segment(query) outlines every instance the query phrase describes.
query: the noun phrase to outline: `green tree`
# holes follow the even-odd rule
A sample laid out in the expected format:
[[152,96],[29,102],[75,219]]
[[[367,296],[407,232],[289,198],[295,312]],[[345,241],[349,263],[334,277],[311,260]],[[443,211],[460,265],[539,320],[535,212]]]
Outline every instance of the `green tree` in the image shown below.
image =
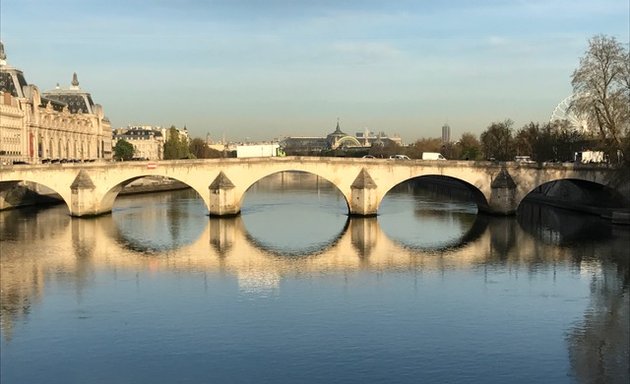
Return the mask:
[[573,87],[574,97],[570,107],[577,114],[586,118],[589,126],[597,129],[601,138],[609,149],[614,153],[618,149],[623,150],[622,139],[629,134],[630,126],[630,59],[629,54],[622,44],[613,37],[598,35],[589,40],[589,46],[584,57],[580,59],[579,67],[574,71],[571,82]]
[[492,158],[501,161],[507,161],[512,160],[514,154],[512,132],[513,120],[507,119],[502,122],[494,122],[480,135],[480,139],[484,155],[487,160]]
[[190,154],[196,158],[200,159],[205,158],[222,158],[222,152],[211,148],[207,145],[206,141],[200,138],[195,138],[190,141],[189,150]]
[[455,150],[458,159],[467,160],[477,160],[481,158],[482,150],[481,144],[478,138],[474,134],[467,132],[463,133],[459,141],[455,145]]
[[130,143],[123,139],[121,139],[116,142],[114,149],[114,158],[117,160],[128,160],[132,159],[135,152],[134,146]]
[[442,152],[442,143],[441,138],[424,138],[418,139],[415,143],[406,148],[405,154],[412,158],[418,159],[422,157],[422,152]]
[[171,126],[168,131],[166,140],[164,144],[164,159],[180,159],[191,158],[188,143],[184,140],[181,139],[179,132],[175,126]]

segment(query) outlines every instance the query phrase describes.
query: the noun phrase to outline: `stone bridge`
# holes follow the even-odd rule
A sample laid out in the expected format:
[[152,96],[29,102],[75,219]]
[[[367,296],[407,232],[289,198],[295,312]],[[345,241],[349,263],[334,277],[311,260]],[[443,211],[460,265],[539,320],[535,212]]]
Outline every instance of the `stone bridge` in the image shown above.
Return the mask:
[[609,188],[619,195],[628,188],[628,179],[620,184],[617,170],[603,165],[565,164],[527,164],[507,162],[439,161],[304,157],[271,157],[265,158],[185,160],[150,162],[125,162],[15,166],[0,166],[0,206],[3,206],[4,191],[22,181],[35,182],[51,189],[60,195],[69,208],[70,214],[77,217],[100,215],[111,212],[117,194],[129,183],[146,176],[161,176],[175,179],[193,188],[202,197],[211,216],[228,216],[238,214],[246,191],[255,183],[265,177],[282,171],[300,171],[320,176],[335,185],[346,200],[349,214],[359,216],[376,215],[382,199],[393,187],[405,181],[424,176],[438,176],[461,182],[468,189],[481,212],[506,215],[513,214],[525,196],[538,187],[549,182],[568,179],[580,183],[593,184]]

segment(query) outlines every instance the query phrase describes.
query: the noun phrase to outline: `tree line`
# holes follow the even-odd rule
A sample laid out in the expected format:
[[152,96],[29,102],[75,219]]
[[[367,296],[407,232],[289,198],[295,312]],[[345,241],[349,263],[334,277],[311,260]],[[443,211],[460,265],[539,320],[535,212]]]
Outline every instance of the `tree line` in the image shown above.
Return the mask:
[[552,162],[573,161],[575,152],[585,150],[600,150],[604,149],[598,139],[589,134],[581,132],[571,127],[567,121],[559,121],[543,123],[530,122],[518,130],[514,130],[514,121],[507,119],[503,121],[491,123],[478,137],[471,133],[464,133],[457,142],[443,144],[440,139],[424,139],[417,141],[409,152],[410,156],[418,157],[423,152],[441,152],[447,159],[468,160],[489,160],[508,161],[512,160],[517,156],[529,156],[532,160],[542,162]]

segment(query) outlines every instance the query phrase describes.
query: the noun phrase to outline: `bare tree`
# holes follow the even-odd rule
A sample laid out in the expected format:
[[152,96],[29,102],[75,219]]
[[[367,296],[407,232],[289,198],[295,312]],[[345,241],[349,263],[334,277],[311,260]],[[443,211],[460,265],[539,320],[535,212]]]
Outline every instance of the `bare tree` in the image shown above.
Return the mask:
[[575,95],[570,107],[578,114],[587,117],[589,126],[597,127],[601,138],[609,145],[617,149],[621,147],[622,141],[628,134],[630,127],[630,68],[628,52],[621,43],[614,38],[603,35],[599,35],[589,39],[589,47],[584,57],[580,58],[580,65],[574,72],[572,76],[572,84]]

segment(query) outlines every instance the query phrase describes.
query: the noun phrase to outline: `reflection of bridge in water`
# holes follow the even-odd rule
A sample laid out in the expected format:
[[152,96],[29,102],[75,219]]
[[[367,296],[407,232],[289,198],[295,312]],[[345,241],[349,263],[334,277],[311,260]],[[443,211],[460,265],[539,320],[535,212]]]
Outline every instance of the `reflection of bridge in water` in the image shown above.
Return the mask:
[[[522,223],[510,218],[492,218],[486,222],[480,221],[456,244],[437,250],[412,249],[393,242],[381,229],[376,218],[351,218],[343,231],[320,252],[298,257],[287,257],[262,248],[250,240],[241,217],[209,220],[194,241],[179,248],[153,253],[140,247],[128,247],[132,241],[121,234],[114,217],[105,216],[92,220],[74,220],[66,215],[35,215],[24,219],[21,212],[7,212],[0,214],[0,231],[3,235],[2,254],[0,261],[0,325],[6,340],[11,340],[14,323],[27,316],[34,305],[43,300],[47,286],[59,284],[75,288],[78,301],[102,277],[141,285],[155,274],[188,275],[189,280],[199,279],[199,290],[208,289],[204,282],[211,275],[236,279],[239,292],[246,295],[257,295],[281,291],[283,279],[315,279],[322,274],[342,274],[349,285],[361,271],[377,272],[414,272],[421,280],[423,274],[444,274],[457,270],[492,269],[495,264],[513,276],[548,273],[563,265],[576,273],[593,276],[592,303],[583,320],[568,330],[568,345],[572,366],[579,377],[592,377],[602,373],[602,377],[627,372],[627,365],[619,364],[617,350],[627,351],[628,308],[627,289],[620,296],[601,293],[617,290],[618,276],[628,276],[628,262],[606,263],[600,254],[626,255],[629,236],[624,227],[615,227],[622,232],[613,236],[609,233],[599,232],[601,247],[557,246],[576,242],[593,227],[587,222],[581,228],[578,222],[535,207],[521,216],[543,221],[543,225]],[[611,330],[603,325],[612,323],[622,325]],[[600,314],[596,319],[588,313]],[[23,225],[29,230],[19,230]],[[481,284],[493,284],[484,280]]]
[[[381,229],[376,218],[351,218],[341,233],[319,252],[302,256],[287,256],[260,247],[248,234],[240,217],[211,219],[193,242],[179,248],[155,253],[150,250],[129,246],[132,242],[122,236],[112,216],[105,216],[92,220],[76,220],[64,215],[37,215],[27,224],[30,230],[14,233],[3,227],[4,234],[0,284],[2,288],[2,327],[8,327],[12,319],[39,298],[48,283],[62,281],[76,286],[78,295],[92,283],[97,272],[134,276],[141,281],[143,276],[156,272],[217,274],[235,277],[241,287],[249,291],[279,289],[279,283],[284,277],[317,275],[321,273],[338,273],[351,274],[362,270],[373,271],[413,271],[428,273],[459,269],[484,268],[494,263],[509,264],[516,274],[522,266],[527,273],[531,266],[567,264],[577,263],[589,271],[597,270],[599,261],[593,248],[584,248],[578,260],[572,259],[577,250],[558,247],[555,240],[559,235],[523,231],[516,220],[493,218],[486,222],[479,220],[458,242],[439,249],[415,249],[393,242]],[[1,225],[9,227],[18,221],[10,219],[17,212],[7,212],[1,215]],[[605,244],[623,254],[625,245],[624,241]],[[11,236],[23,236],[18,239]]]

